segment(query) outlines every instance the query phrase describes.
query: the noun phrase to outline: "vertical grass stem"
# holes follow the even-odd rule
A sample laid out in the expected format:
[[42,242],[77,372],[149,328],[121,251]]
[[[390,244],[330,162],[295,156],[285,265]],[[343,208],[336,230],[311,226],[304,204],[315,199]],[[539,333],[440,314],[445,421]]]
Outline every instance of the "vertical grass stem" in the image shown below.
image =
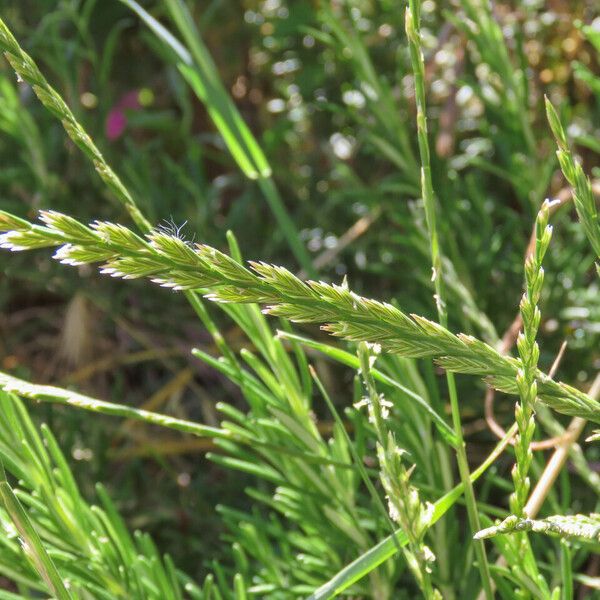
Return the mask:
[[[418,142],[421,161],[421,186],[430,245],[432,268],[432,277],[435,288],[435,297],[439,321],[442,326],[447,327],[447,319],[446,297],[442,269],[442,262],[436,222],[436,211],[431,172],[426,112],[424,73],[424,63],[420,38],[420,0],[411,0],[406,10],[406,31],[409,44],[410,57],[414,76]],[[458,441],[456,452],[459,475],[464,488],[469,523],[473,534],[479,530],[480,524],[475,497],[471,481],[464,440],[454,374],[446,372],[453,424]],[[479,541],[474,543],[482,584],[487,599],[493,598],[491,577],[484,545]]]

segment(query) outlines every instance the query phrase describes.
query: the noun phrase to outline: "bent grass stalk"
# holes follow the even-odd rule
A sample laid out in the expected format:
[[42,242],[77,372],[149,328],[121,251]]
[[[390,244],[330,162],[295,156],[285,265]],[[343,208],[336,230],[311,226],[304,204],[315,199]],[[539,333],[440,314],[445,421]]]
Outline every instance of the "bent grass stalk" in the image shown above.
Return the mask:
[[[442,266],[442,260],[436,221],[436,209],[431,172],[430,155],[427,126],[424,75],[424,61],[421,48],[420,29],[420,0],[410,0],[405,14],[407,35],[414,78],[417,113],[417,130],[419,150],[421,159],[421,186],[430,243],[433,277],[435,288],[435,298],[439,321],[443,328],[447,326],[446,296]],[[456,452],[459,474],[464,487],[468,518],[473,535],[481,529],[476,501],[472,485],[469,478],[469,469],[464,441],[456,386],[453,374],[447,370],[446,375],[455,434],[458,440]],[[489,600],[493,598],[491,577],[484,544],[481,540],[476,540],[475,545],[478,567],[486,596]]]
[[32,384],[4,373],[0,372],[0,388],[9,393],[14,393],[26,398],[37,401],[68,405],[73,407],[103,414],[137,420],[156,425],[203,437],[230,437],[227,433],[220,429],[198,423],[175,418],[170,416],[124,405],[112,403],[88,397],[78,393],[53,386]]
[[311,463],[329,465],[345,468],[351,468],[350,464],[307,452],[294,452],[294,450],[259,439],[249,439],[238,435],[236,431],[227,428],[225,422],[223,428],[218,428],[187,420],[175,418],[168,415],[96,399],[79,393],[48,385],[33,384],[0,371],[0,390],[37,402],[43,402],[68,406],[86,411],[143,422],[147,424],[166,428],[204,438],[227,440],[243,444],[263,447],[274,451],[292,456],[301,456]]
[[[497,390],[512,394],[518,394],[516,377],[520,364],[518,360],[501,354],[480,340],[464,334],[455,335],[444,327],[417,315],[408,315],[390,304],[359,296],[345,286],[313,281],[303,282],[285,268],[260,262],[250,262],[251,270],[219,250],[203,244],[190,245],[179,238],[161,231],[155,231],[142,238],[124,226],[106,222],[96,222],[88,227],[71,217],[52,211],[41,211],[46,226],[37,225],[0,210],[0,231],[6,231],[0,237],[0,247],[16,251],[59,246],[53,257],[70,266],[99,263],[103,274],[125,279],[148,278],[158,285],[175,290],[200,290],[209,300],[227,304],[262,304],[265,312],[294,322],[311,323],[325,323],[322,328],[332,335],[353,341],[363,341],[380,344],[384,351],[411,358],[434,358],[439,365],[449,371],[481,376]],[[538,369],[536,377],[539,399],[559,412],[600,423],[600,402],[570,385],[556,381]]]

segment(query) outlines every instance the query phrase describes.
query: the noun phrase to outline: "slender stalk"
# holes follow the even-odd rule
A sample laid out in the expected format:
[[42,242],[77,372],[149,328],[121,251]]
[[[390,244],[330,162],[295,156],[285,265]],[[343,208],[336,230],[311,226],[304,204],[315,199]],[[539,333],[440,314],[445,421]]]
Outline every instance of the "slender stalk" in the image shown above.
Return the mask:
[[[420,40],[420,0],[410,0],[406,12],[406,29],[414,78],[417,115],[417,126],[418,142],[421,161],[421,187],[429,236],[436,304],[439,322],[443,327],[447,327],[446,295],[442,269],[442,260],[436,222],[436,211],[432,180],[427,125],[424,74],[424,62]],[[480,525],[476,501],[471,481],[464,440],[456,387],[454,376],[451,372],[446,371],[453,425],[458,441],[456,448],[456,455],[460,478],[465,490],[465,498],[469,522],[473,534],[480,530]],[[483,542],[475,541],[475,549],[479,570],[486,598],[493,599],[491,576]]]
[[[549,123],[558,146],[557,156],[563,174],[569,183],[573,191],[573,199],[576,210],[584,231],[597,257],[600,258],[600,219],[596,205],[593,186],[591,181],[585,174],[581,165],[576,162],[569,147],[565,131],[559,117],[550,101],[546,97],[546,112]],[[599,276],[600,274],[600,263],[596,264]]]
[[32,384],[2,372],[0,372],[0,389],[35,401],[66,405],[98,413],[146,422],[150,424],[172,429],[202,437],[219,438],[229,439],[231,437],[224,430],[194,422],[171,417],[166,415],[132,407],[91,398],[75,392],[52,386]]

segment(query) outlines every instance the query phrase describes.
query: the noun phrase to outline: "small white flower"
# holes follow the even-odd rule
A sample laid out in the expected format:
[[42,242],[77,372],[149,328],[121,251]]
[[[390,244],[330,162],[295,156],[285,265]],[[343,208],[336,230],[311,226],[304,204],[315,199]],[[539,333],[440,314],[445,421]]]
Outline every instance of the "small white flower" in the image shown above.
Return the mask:
[[368,397],[363,397],[362,399],[357,402],[353,405],[355,409],[359,410],[366,406],[370,406],[370,401]]
[[388,510],[390,517],[394,522],[399,523],[400,523],[400,515],[398,511],[390,497],[391,496],[386,496],[386,497],[388,504]]

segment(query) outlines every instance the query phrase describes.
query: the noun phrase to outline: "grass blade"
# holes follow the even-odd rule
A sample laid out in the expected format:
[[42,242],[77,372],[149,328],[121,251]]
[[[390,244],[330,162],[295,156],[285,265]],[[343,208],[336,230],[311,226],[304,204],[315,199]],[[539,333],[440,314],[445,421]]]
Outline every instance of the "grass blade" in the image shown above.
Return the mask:
[[67,590],[53,562],[46,551],[37,532],[30,521],[25,511],[18,500],[8,482],[2,465],[0,465],[0,495],[5,508],[20,536],[23,550],[34,565],[38,573],[58,600],[71,600],[71,596]]

